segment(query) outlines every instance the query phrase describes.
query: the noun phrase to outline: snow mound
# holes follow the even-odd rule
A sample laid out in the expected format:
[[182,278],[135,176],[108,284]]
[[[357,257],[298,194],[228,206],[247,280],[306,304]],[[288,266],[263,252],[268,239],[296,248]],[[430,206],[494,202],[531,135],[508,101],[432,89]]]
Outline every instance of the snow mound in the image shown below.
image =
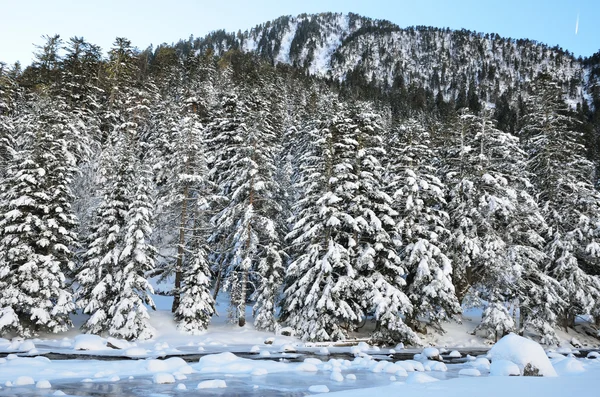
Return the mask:
[[234,362],[240,359],[234,354],[230,352],[222,352],[224,353],[213,354],[204,356],[200,358],[199,363],[202,366],[217,366]]
[[19,376],[13,383],[14,387],[15,386],[34,385],[35,383],[33,378],[29,376]]
[[600,353],[598,352],[593,351],[588,353],[587,358],[592,359],[596,358],[596,359],[600,358]]
[[36,383],[36,388],[41,389],[50,389],[51,387],[51,385],[49,381],[47,380],[41,380]]
[[176,387],[177,390],[185,390],[187,389],[185,385],[185,384],[180,383],[180,385],[179,383]]
[[480,371],[489,371],[490,369],[490,361],[483,357],[479,357],[481,358],[478,358],[473,361],[469,362],[469,365]]
[[490,370],[490,376],[517,376],[521,375],[521,371],[518,365],[508,360],[499,359],[492,362]]
[[461,353],[456,350],[452,350],[448,356],[448,357],[453,358],[460,358],[462,357]]
[[481,375],[480,371],[474,368],[464,368],[466,369],[461,369],[459,372],[459,376],[472,376],[474,377],[479,376]]
[[437,379],[424,373],[416,372],[412,372],[414,373],[409,374],[407,379],[406,382],[408,384],[418,384],[425,383],[436,382],[439,380]]
[[106,341],[108,345],[109,344],[113,346],[113,348],[124,350],[129,348],[133,346],[131,343],[125,340],[119,339],[113,337],[109,337]]
[[325,385],[313,385],[308,388],[309,392],[316,393],[325,393],[329,392],[329,388]]
[[343,382],[344,378],[343,376],[340,372],[334,371],[333,371],[330,376],[330,380],[337,382]]
[[538,370],[541,376],[558,376],[542,347],[537,343],[531,340],[518,336],[512,332],[504,337],[493,346],[490,352],[492,360],[492,369],[493,367],[493,362],[499,360],[507,360],[512,362],[517,365],[520,370],[521,375],[525,367],[529,364]]
[[424,348],[421,354],[423,356],[428,359],[439,359],[440,353],[438,349],[433,347]]
[[227,386],[225,381],[223,380],[216,379],[214,380],[209,380],[200,382],[197,386],[197,389],[202,389],[221,388],[226,388]]
[[73,348],[74,350],[93,351],[104,350],[109,349],[106,344],[106,340],[96,335],[85,334],[81,335],[76,335]]
[[184,373],[189,373],[186,367],[190,366],[181,358],[177,357],[173,357],[165,360],[160,360],[156,359],[148,360],[146,368],[149,372],[171,372],[178,371]]
[[153,383],[156,384],[170,384],[175,383],[175,379],[173,375],[168,373],[158,373],[153,375]]
[[447,371],[447,367],[443,362],[435,361],[428,361],[425,365],[432,371],[446,372]]
[[347,380],[355,380],[357,379],[355,374],[347,374],[346,377]]
[[558,374],[562,376],[567,375],[578,374],[586,371],[582,363],[578,360],[574,358],[566,358],[555,363],[554,364],[554,368]]
[[57,390],[51,395],[56,396],[64,396],[67,394],[65,393],[64,392],[60,390]]

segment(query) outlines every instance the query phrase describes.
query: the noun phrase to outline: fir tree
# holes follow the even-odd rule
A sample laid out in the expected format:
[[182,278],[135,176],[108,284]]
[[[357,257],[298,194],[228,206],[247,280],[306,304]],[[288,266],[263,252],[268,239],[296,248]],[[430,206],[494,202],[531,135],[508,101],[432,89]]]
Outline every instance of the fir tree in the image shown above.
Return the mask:
[[560,316],[565,327],[572,326],[576,315],[580,314],[591,313],[600,297],[600,292],[597,274],[599,250],[598,217],[600,209],[600,196],[593,186],[592,176],[594,168],[592,163],[585,158],[584,146],[580,143],[581,134],[575,130],[575,120],[571,117],[561,97],[561,92],[557,85],[545,75],[541,75],[536,81],[533,87],[533,94],[527,103],[528,109],[525,119],[522,134],[530,154],[530,170],[536,176],[535,185],[539,192],[540,205],[549,228],[548,244],[546,250],[550,263],[547,269],[548,274],[558,281],[564,290],[563,298],[564,302],[560,311]]
[[460,312],[460,306],[456,297],[452,280],[452,264],[446,253],[448,251],[447,244],[452,232],[448,229],[449,217],[445,210],[446,204],[445,196],[446,188],[436,174],[434,166],[436,157],[429,135],[421,123],[416,119],[410,119],[402,124],[390,141],[390,161],[388,170],[391,182],[389,186],[394,194],[395,207],[398,213],[397,231],[400,245],[402,262],[407,271],[407,294],[414,308],[409,320],[413,329],[419,329],[417,318],[426,318],[435,329],[441,330],[441,322],[446,321],[453,315]]
[[40,331],[61,332],[71,326],[69,315],[74,309],[71,294],[65,284],[65,273],[73,268],[72,251],[76,244],[75,219],[70,209],[71,196],[69,186],[74,170],[74,160],[60,134],[61,124],[49,109],[50,114],[41,112],[23,134],[29,138],[30,146],[15,151],[9,164],[9,174],[2,182],[2,191],[0,197],[0,287],[3,291],[0,301],[0,330],[26,336],[34,335]]

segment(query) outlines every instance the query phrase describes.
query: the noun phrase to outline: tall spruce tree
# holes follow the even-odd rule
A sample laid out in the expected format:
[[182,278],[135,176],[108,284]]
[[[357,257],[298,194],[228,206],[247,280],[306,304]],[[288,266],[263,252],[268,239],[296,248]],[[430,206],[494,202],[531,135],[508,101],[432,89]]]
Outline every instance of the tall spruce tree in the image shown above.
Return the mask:
[[446,187],[436,175],[435,168],[436,154],[422,120],[410,119],[401,124],[389,141],[388,173],[390,181],[389,187],[394,196],[394,207],[398,214],[397,230],[403,266],[407,269],[407,294],[414,308],[408,321],[413,329],[420,329],[418,318],[426,319],[433,328],[441,330],[441,323],[460,311],[460,306],[455,294],[452,278],[452,266],[447,254],[451,232],[448,228],[449,217],[446,211]]
[[2,181],[2,190],[0,196],[0,287],[3,291],[0,300],[0,331],[26,336],[34,335],[41,331],[60,332],[71,326],[69,315],[74,309],[71,293],[66,285],[65,273],[73,269],[73,250],[77,244],[76,221],[70,206],[73,198],[70,192],[70,185],[74,170],[74,158],[68,149],[61,130],[67,127],[63,124],[64,119],[47,102],[37,109],[22,134],[29,144],[12,152],[8,175]]
[[556,83],[547,75],[540,75],[534,83],[532,95],[527,102],[527,113],[524,119],[524,126],[521,133],[530,155],[530,170],[535,176],[534,180],[544,217],[549,227],[548,243],[545,249],[549,258],[548,274],[558,281],[564,290],[562,297],[564,302],[559,313],[565,328],[573,325],[577,314],[591,314],[600,298],[599,265],[598,258],[600,254],[598,219],[600,212],[600,195],[594,188],[592,177],[595,166],[585,157],[585,149],[581,143],[582,134],[578,132],[575,119],[569,115],[569,111],[562,99],[562,92]]

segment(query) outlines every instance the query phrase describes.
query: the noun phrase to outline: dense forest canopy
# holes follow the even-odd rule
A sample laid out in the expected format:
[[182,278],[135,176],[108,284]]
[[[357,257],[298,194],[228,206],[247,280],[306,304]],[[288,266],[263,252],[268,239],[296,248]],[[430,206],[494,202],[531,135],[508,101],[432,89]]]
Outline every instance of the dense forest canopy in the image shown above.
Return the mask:
[[597,172],[600,163],[599,56],[577,60],[567,51],[526,40],[503,39],[497,35],[423,27],[405,28],[351,14],[323,14],[283,17],[243,33],[214,32],[206,37],[140,50],[125,38],[117,38],[105,57],[100,48],[79,37],[45,36],[30,67],[0,66],[0,335],[33,335],[42,331],[58,332],[71,326],[69,315],[77,309],[89,315],[82,329],[128,339],[151,338],[154,332],[148,321],[148,308],[153,308],[151,279],[160,282],[174,298],[172,310],[181,330],[197,334],[208,327],[218,293],[226,293],[230,300],[228,315],[233,323],[246,325],[246,304],[252,304],[256,328],[273,331],[290,326],[299,337],[309,340],[342,340],[367,321],[373,324],[371,338],[380,343],[419,343],[419,333],[439,331],[467,305],[484,307],[483,321],[475,331],[495,338],[510,331],[533,331],[545,344],[558,342],[554,328],[573,326],[576,316],[587,314],[600,321],[600,197]]

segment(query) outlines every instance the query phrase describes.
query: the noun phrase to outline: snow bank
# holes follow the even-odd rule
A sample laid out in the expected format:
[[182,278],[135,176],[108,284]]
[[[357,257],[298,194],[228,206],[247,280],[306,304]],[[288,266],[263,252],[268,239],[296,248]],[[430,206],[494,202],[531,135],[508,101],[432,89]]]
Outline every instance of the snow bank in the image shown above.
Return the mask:
[[566,358],[553,363],[554,368],[558,374],[562,376],[569,375],[578,374],[586,371],[582,363],[578,360],[574,358]]
[[517,365],[520,370],[520,374],[523,374],[524,368],[529,364],[539,370],[539,374],[543,376],[558,376],[542,347],[538,343],[511,333],[503,338],[494,345],[490,351],[490,355],[492,359],[492,370],[494,361],[503,360],[509,361]]

